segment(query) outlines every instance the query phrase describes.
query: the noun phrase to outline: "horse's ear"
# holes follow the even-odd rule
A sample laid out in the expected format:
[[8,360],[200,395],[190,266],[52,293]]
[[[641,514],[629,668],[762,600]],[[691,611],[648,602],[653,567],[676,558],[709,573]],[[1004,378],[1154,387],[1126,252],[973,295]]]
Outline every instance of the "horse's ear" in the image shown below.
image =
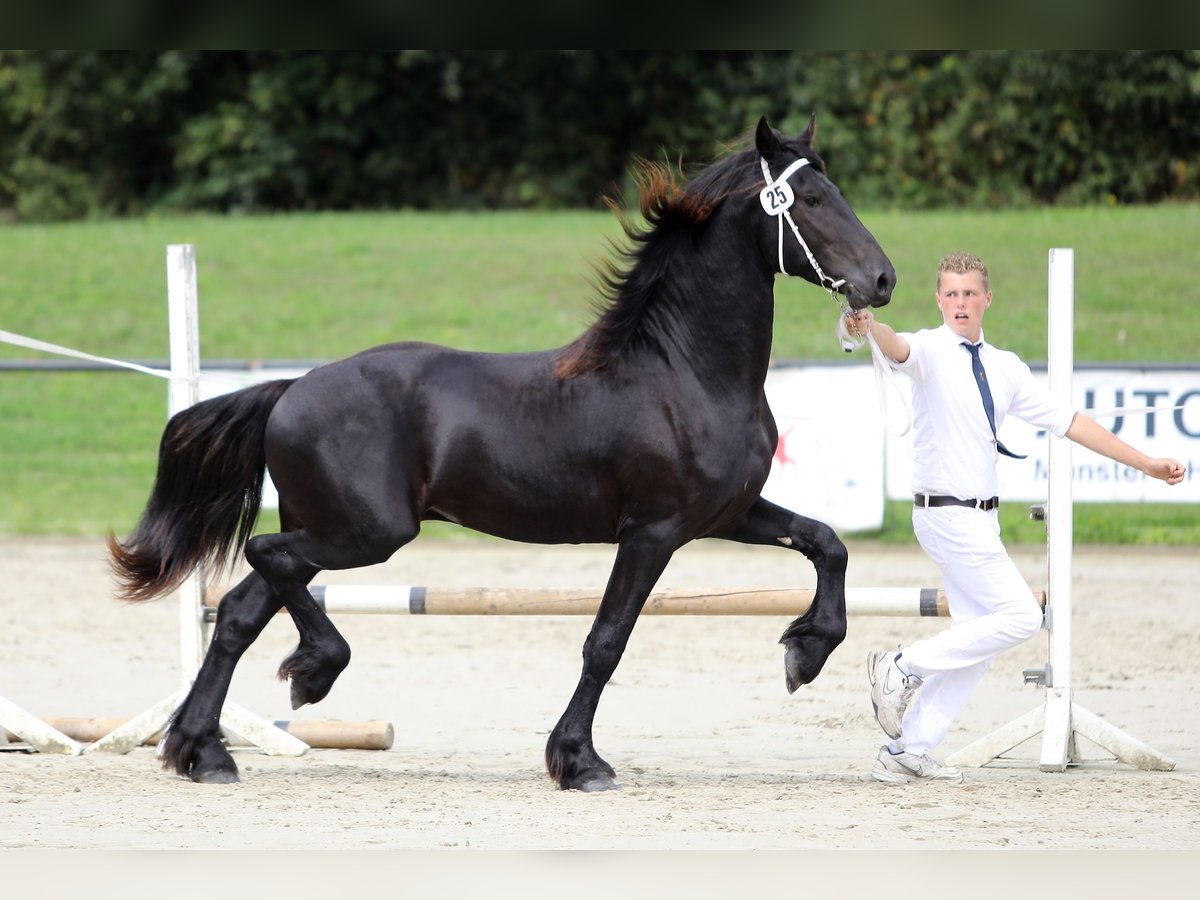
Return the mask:
[[811,147],[815,134],[816,115],[814,111],[811,115],[809,124],[803,133],[798,137],[798,141],[807,146]]
[[755,136],[757,149],[762,157],[772,157],[776,155],[780,147],[780,142],[776,133],[768,122],[767,118],[763,115],[758,122]]

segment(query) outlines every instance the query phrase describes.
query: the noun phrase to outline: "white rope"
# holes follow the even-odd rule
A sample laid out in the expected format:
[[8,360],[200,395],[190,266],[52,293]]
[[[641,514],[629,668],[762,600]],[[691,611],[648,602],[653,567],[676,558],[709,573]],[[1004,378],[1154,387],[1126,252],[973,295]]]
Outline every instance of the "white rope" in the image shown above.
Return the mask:
[[17,346],[53,354],[81,359],[127,369],[158,377],[171,378],[171,372],[167,370],[152,368],[133,363],[97,356],[5,331],[0,329],[0,341]]
[[[871,349],[876,382],[878,403],[887,429],[892,435],[899,437],[908,434],[913,423],[913,414],[908,397],[899,386],[893,361],[884,354],[873,335],[868,335],[867,341]],[[899,400],[904,414],[903,424],[899,430],[893,430],[889,424],[887,394],[888,386]]]
[[[94,355],[9,332],[0,329],[0,342],[48,353],[80,359],[126,369],[170,380],[173,376],[169,370],[148,367],[135,363]],[[237,376],[214,373],[202,373],[199,380],[234,383],[241,383],[242,379]]]
[[[846,315],[839,315],[837,334],[843,348],[847,352],[851,352],[866,343],[871,350],[876,386],[877,400],[885,429],[894,436],[901,437],[908,433],[914,423],[909,399],[898,383],[895,364],[882,351],[873,335],[869,333],[865,339],[860,335],[850,335],[846,323]],[[898,431],[890,425],[888,388],[898,400],[904,415],[903,422]]]

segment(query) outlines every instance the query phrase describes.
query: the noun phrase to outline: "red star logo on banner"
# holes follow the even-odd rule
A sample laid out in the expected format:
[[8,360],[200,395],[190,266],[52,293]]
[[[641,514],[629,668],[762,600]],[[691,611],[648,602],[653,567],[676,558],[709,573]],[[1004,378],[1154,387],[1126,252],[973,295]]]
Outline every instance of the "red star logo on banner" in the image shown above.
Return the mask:
[[788,465],[797,466],[797,460],[789,454],[787,447],[788,440],[792,432],[797,428],[796,424],[780,432],[778,437],[777,446],[773,458],[775,463],[781,467]]

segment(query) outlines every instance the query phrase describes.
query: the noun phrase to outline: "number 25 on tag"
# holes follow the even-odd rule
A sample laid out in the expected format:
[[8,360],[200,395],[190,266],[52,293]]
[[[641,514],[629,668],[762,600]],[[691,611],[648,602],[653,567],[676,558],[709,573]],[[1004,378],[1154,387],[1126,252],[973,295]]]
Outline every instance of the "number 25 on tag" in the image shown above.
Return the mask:
[[765,187],[760,193],[760,201],[766,213],[773,216],[777,215],[790,208],[794,202],[794,194],[789,184],[785,181],[779,181]]

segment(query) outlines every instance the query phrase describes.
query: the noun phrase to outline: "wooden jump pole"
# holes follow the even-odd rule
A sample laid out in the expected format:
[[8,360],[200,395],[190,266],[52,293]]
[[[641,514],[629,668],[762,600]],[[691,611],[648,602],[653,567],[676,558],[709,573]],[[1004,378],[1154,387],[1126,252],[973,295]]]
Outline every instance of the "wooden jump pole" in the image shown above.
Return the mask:
[[[392,725],[385,721],[344,722],[338,721],[274,721],[274,726],[306,743],[311,748],[336,749],[388,750],[393,746],[394,734]],[[77,742],[89,743],[99,740],[127,723],[127,719],[96,717],[46,717],[42,722],[47,726]],[[156,745],[163,734],[159,731],[143,739],[143,745]],[[1,737],[6,737],[11,742],[20,742],[22,738],[14,732],[5,732]],[[228,734],[229,743],[236,744],[237,734]]]
[[[331,614],[445,615],[595,615],[602,597],[596,590],[565,588],[441,588],[393,585],[322,585],[309,588],[320,608]],[[816,591],[812,589],[671,589],[650,594],[642,613],[649,615],[764,616],[797,616],[809,609]],[[847,588],[847,614],[853,616],[949,616],[946,594],[937,588]],[[209,617],[215,620],[216,608],[226,589],[211,585],[204,595]],[[1046,592],[1034,592],[1040,605],[1045,606]]]

